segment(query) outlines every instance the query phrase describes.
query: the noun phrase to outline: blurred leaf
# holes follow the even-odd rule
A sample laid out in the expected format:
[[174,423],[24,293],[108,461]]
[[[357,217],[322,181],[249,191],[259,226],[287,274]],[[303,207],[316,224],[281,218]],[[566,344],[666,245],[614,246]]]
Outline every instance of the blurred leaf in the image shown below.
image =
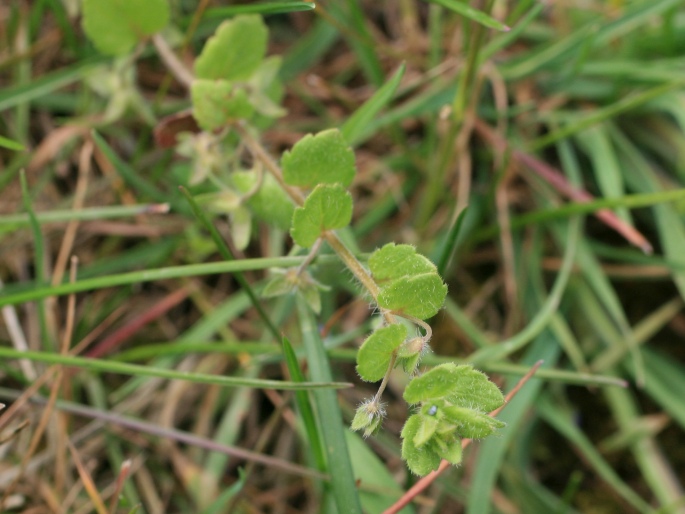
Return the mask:
[[231,122],[250,117],[254,113],[254,108],[248,99],[248,95],[244,89],[235,87],[232,83],[225,80],[205,80],[199,79],[192,82],[191,91],[193,110],[193,115],[201,128],[207,131],[212,131],[224,127]]
[[143,2],[139,0],[83,0],[83,15],[82,22],[84,31],[89,38],[100,52],[111,55],[122,55],[130,52],[145,36],[150,36],[164,28],[169,20],[169,6],[167,0],[147,0]]
[[[254,213],[260,219],[277,227],[281,230],[286,230],[290,228],[295,207],[292,201],[276,181],[271,174],[263,174],[262,183],[256,193],[249,197],[245,203]],[[235,172],[231,174],[231,179],[236,188],[243,193],[247,193],[256,185],[258,178],[255,172],[248,171],[244,172]]]
[[250,77],[257,69],[265,56],[268,36],[268,30],[261,17],[257,15],[244,15],[222,23],[211,38],[206,43],[194,66],[196,76],[201,79],[211,79],[244,80]]
[[20,143],[7,138],[0,135],[0,146],[11,150],[20,151],[25,150],[25,147]]

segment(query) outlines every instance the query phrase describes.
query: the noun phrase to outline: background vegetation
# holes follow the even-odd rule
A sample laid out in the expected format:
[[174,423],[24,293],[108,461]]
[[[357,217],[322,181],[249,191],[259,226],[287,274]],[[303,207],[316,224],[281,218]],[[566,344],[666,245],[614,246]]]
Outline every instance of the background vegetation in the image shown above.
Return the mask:
[[[445,307],[433,320],[433,352],[426,362],[474,362],[507,391],[540,358],[545,364],[498,417],[507,423],[500,436],[470,446],[462,466],[447,471],[402,512],[535,513],[684,512],[685,345],[685,216],[685,9],[675,0],[470,2],[479,12],[467,12],[459,0],[375,2],[348,0],[312,5],[297,1],[235,4],[173,0],[172,25],[161,34],[188,68],[220,21],[243,12],[263,13],[271,34],[268,55],[281,55],[285,114],[263,132],[262,142],[275,157],[306,134],[341,125],[382,86],[402,76],[384,111],[362,120],[355,141],[358,173],[352,188],[356,208],[350,238],[362,255],[388,242],[411,243],[439,264],[450,289]],[[226,216],[212,220],[237,259],[228,262],[176,187],[187,184],[194,162],[168,146],[168,136],[189,125],[180,114],[191,105],[187,91],[160,57],[160,45],[140,45],[131,59],[117,60],[99,54],[82,32],[77,1],[19,0],[0,5],[0,298],[4,313],[0,331],[0,400],[9,406],[0,415],[0,487],[3,512],[327,512],[336,511],[329,483],[336,478],[312,437],[331,419],[328,412],[308,413],[309,395],[257,379],[301,381],[284,362],[282,346],[254,309],[243,283],[259,291],[270,267],[299,264],[287,232],[256,223],[246,251],[237,250]],[[317,320],[298,316],[293,296],[261,301],[270,319],[290,340],[306,376],[311,376],[303,352],[303,338],[322,338],[337,381],[354,383],[325,406],[349,423],[360,400],[375,391],[354,374],[354,356],[373,319],[354,282],[330,256],[317,259],[315,278],[328,286]],[[345,435],[365,512],[377,513],[392,505],[415,481],[399,457],[399,434],[407,414],[400,373],[389,381],[384,432],[365,441],[353,434]],[[468,205],[458,232],[455,220]]]

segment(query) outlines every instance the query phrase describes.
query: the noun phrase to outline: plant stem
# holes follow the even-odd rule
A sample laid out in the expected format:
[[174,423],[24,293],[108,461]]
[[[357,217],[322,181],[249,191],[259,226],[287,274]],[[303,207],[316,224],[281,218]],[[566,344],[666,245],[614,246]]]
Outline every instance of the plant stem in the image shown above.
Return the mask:
[[360,263],[335,232],[328,231],[322,236],[329,244],[344,263],[361,283],[368,291],[376,302],[380,291],[376,283],[364,266]]
[[305,259],[300,265],[297,269],[297,276],[301,275],[306,268],[312,261],[316,256],[323,242],[323,238],[319,238],[314,244],[311,249],[309,253]]
[[277,164],[263,147],[260,142],[253,137],[242,121],[233,125],[236,130],[254,158],[262,162],[271,173],[280,185],[297,205],[300,206],[304,203],[304,198],[301,192],[285,183],[281,170]]

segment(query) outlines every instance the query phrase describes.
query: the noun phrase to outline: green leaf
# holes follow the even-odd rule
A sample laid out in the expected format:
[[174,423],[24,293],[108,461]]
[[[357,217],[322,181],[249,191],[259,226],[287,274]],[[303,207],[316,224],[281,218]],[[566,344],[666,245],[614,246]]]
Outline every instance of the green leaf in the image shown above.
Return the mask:
[[407,245],[397,245],[390,243],[373,252],[369,260],[369,266],[374,278],[381,287],[378,302],[380,306],[398,313],[424,319],[431,317],[436,314],[443,304],[447,291],[447,287],[437,273],[435,265],[427,258],[417,253],[414,247]]
[[231,121],[248,118],[253,114],[254,108],[250,102],[244,89],[235,87],[232,83],[225,80],[200,80],[193,81],[191,88],[191,95],[193,107],[193,115],[202,129],[210,131],[223,127]]
[[321,299],[319,291],[315,284],[304,282],[298,289],[298,291],[302,296],[305,301],[315,314],[320,314],[321,310]]
[[406,341],[398,348],[397,355],[397,364],[402,367],[407,374],[412,375],[414,374],[423,355],[428,348],[428,344],[420,337],[415,337]]
[[412,472],[420,476],[424,476],[432,471],[437,469],[441,460],[440,456],[427,445],[420,448],[414,444],[414,439],[421,427],[421,415],[415,414],[409,418],[402,429],[401,436],[403,440],[402,445],[402,457],[407,463],[407,465]]
[[241,206],[241,198],[234,190],[226,189],[217,192],[207,193],[195,196],[195,200],[202,206],[211,212],[221,214],[229,213]]
[[378,89],[374,95],[370,98],[348,118],[341,128],[341,132],[350,145],[355,145],[369,135],[367,128],[373,119],[391,100],[401,80],[407,66],[403,63],[388,82]]
[[[295,208],[292,201],[278,184],[271,174],[264,174],[259,190],[246,201],[246,205],[254,212],[255,216],[272,225],[282,230],[290,229],[293,213]],[[231,179],[235,187],[243,193],[247,193],[255,186],[258,179],[257,174],[249,172],[236,172],[231,175]]]
[[437,4],[453,11],[486,27],[505,32],[510,30],[510,27],[489,16],[485,13],[457,0],[426,0],[429,2]]
[[439,421],[435,416],[429,416],[419,415],[420,423],[418,429],[413,438],[413,442],[416,447],[420,448],[430,441],[430,440],[435,434],[438,427]]
[[504,423],[485,414],[468,408],[452,406],[447,406],[442,411],[446,419],[458,426],[457,431],[460,437],[474,439],[480,439],[492,434],[496,429],[504,427]]
[[11,150],[20,151],[24,150],[26,148],[20,143],[12,140],[2,136],[0,136],[0,146]]
[[283,59],[279,56],[272,56],[265,59],[255,71],[249,80],[249,96],[251,104],[259,114],[272,118],[283,116],[287,112],[283,107],[279,105],[282,95],[282,85],[279,80],[278,75]]
[[319,184],[327,184],[340,183],[347,188],[351,184],[355,174],[355,157],[353,152],[338,129],[331,129],[319,133],[315,135],[309,134],[296,143],[291,151],[285,152],[282,159],[283,175],[286,183],[303,188],[313,188]]
[[388,243],[381,248],[373,252],[369,259],[369,266],[375,280],[381,285],[385,282],[405,277],[426,273],[436,273],[436,267],[431,261],[424,256],[417,253],[413,246],[404,244],[397,245],[394,243]]
[[295,287],[295,283],[285,274],[278,274],[272,277],[271,277],[263,289],[262,288],[261,296],[267,298],[289,294]]
[[444,445],[440,447],[435,448],[436,453],[438,454],[440,458],[445,459],[453,465],[457,465],[461,463],[462,459],[462,449],[460,440],[457,439],[449,444]]
[[413,404],[446,397],[448,394],[453,393],[458,379],[457,370],[458,366],[452,363],[446,363],[433,368],[422,375],[411,380],[405,389],[403,396],[408,403]]
[[169,8],[167,0],[83,0],[83,14],[82,23],[84,31],[97,49],[102,53],[110,55],[122,55],[128,53],[138,42],[162,29],[169,22]]
[[213,36],[206,43],[200,55],[195,62],[195,73],[198,78],[209,79],[246,80],[258,68],[266,53],[268,30],[261,17],[257,15],[246,15],[237,17],[221,24]]
[[387,371],[393,353],[402,343],[408,334],[405,325],[393,324],[376,330],[365,341],[359,350],[357,357],[357,372],[364,381],[375,382],[382,379]]
[[437,273],[432,273],[396,280],[391,285],[382,288],[378,298],[378,303],[381,307],[400,314],[411,316],[421,319],[427,319],[437,314],[444,302],[447,292],[447,287]]
[[239,207],[228,214],[229,215],[231,229],[231,233],[235,246],[240,250],[244,250],[249,244],[251,232],[251,215],[248,209],[244,207]]
[[419,353],[404,357],[402,356],[398,356],[397,363],[408,375],[413,375],[416,371],[422,357],[420,353]]
[[322,184],[317,186],[305,200],[304,205],[295,209],[292,220],[291,235],[296,243],[303,247],[311,247],[324,231],[342,228],[350,223],[352,215],[352,197],[340,184]]
[[469,365],[463,365],[455,367],[454,376],[456,379],[456,384],[454,392],[448,396],[448,401],[457,406],[478,410],[484,413],[488,413],[502,406],[504,402],[504,398],[502,393],[498,387],[492,382],[488,378],[484,373],[474,369]]

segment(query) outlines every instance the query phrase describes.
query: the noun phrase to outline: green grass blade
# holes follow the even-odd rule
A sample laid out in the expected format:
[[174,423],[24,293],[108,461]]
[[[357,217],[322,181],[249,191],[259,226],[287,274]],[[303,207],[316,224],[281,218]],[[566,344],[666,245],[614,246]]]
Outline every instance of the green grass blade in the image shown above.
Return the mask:
[[500,34],[484,46],[479,53],[479,59],[478,68],[499,51],[514,43],[524,32],[527,27],[538,17],[543,10],[544,4],[536,3],[530,9],[521,19],[514,24],[511,30],[504,34]]
[[21,151],[25,150],[25,146],[18,142],[7,138],[0,135],[0,147],[3,147],[7,149],[17,151]]
[[438,254],[434,261],[436,264],[439,274],[444,277],[445,272],[451,261],[456,251],[458,239],[468,207],[466,207],[460,212],[440,245],[440,249]]
[[338,2],[332,2],[327,5],[331,15],[337,22],[345,24],[349,30],[346,34],[348,43],[357,57],[361,69],[371,83],[380,87],[385,79],[383,69],[376,51],[374,42],[367,27],[367,19],[359,4],[358,0],[345,0]]
[[110,60],[102,55],[93,59],[83,60],[74,65],[32,80],[29,84],[20,84],[4,88],[0,92],[0,111],[2,111],[30,101],[36,98],[49,94],[55,90],[81,80],[89,74],[94,69],[98,66]]
[[508,26],[491,17],[483,12],[457,0],[426,0],[426,1],[440,5],[456,13],[480,24],[486,27],[505,32],[511,30]]
[[[328,459],[328,470],[331,476],[331,487],[339,513],[361,514],[362,512],[347,445],[343,420],[336,395],[333,390],[321,390],[313,393]],[[322,342],[319,334],[316,320],[312,312],[304,300],[298,297],[297,306],[304,345],[306,350],[311,376],[314,381],[323,380],[327,382],[332,380],[331,368]]]
[[[599,125],[586,130],[577,135],[591,162],[594,177],[604,198],[620,198],[625,196],[625,188],[624,179],[613,147],[603,126]],[[619,208],[615,213],[626,223],[632,224],[632,220],[627,209]]]
[[576,218],[570,224],[568,240],[561,268],[549,295],[538,312],[526,327],[514,336],[498,344],[477,351],[469,357],[469,362],[479,365],[490,360],[499,360],[520,349],[534,338],[547,326],[557,309],[571,273],[580,237],[580,219]]
[[[514,444],[519,435],[519,428],[524,421],[528,411],[537,399],[543,384],[537,373],[507,405],[497,417],[507,425],[498,432],[498,436],[489,438],[480,444],[479,455],[473,472],[466,514],[480,514],[490,511],[491,494],[501,468],[501,464],[510,446]],[[544,331],[527,350],[522,360],[522,364],[529,370],[531,365],[543,358],[545,362],[538,371],[548,368],[553,367],[560,354],[559,349],[549,331]],[[517,381],[509,380],[505,389],[509,389],[515,385]]]
[[[657,192],[642,193],[626,195],[618,198],[603,198],[581,203],[568,203],[556,208],[542,209],[521,215],[512,218],[510,224],[512,230],[517,230],[535,224],[541,224],[560,219],[564,219],[579,214],[591,214],[602,209],[615,208],[637,209],[665,203],[678,202],[685,199],[685,188],[675,190],[665,190]],[[499,227],[494,225],[485,228],[473,234],[473,241],[478,242],[495,237],[499,232]]]
[[131,375],[183,380],[205,384],[213,384],[228,387],[247,387],[283,390],[293,390],[343,388],[349,387],[350,384],[329,381],[301,383],[275,380],[239,378],[217,375],[179,371],[125,363],[101,359],[95,359],[51,353],[29,351],[25,352],[4,347],[0,347],[0,357],[15,359],[26,359],[38,362],[76,367],[95,372],[124,374]]
[[[200,222],[204,228],[208,230],[221,256],[227,261],[235,261],[233,254],[212,222],[210,221],[186,188],[182,187],[180,189],[183,195],[189,204],[194,215]],[[235,272],[234,276],[241,288],[249,297],[255,309],[264,322],[276,341],[281,337],[280,332],[264,309],[259,299],[255,293],[252,287],[241,272]]]
[[302,36],[289,48],[288,53],[284,56],[282,65],[279,74],[281,78],[285,81],[292,79],[298,74],[313,67],[340,37],[338,30],[323,19],[318,19],[310,30]]
[[602,108],[596,109],[592,114],[584,116],[580,119],[535,140],[528,147],[528,151],[533,152],[538,151],[553,143],[577,133],[598,123],[612,119],[621,114],[631,111],[664,94],[683,86],[683,81],[675,81],[666,83],[636,94],[625,96],[614,103]]
[[[34,271],[37,283],[42,283],[46,282],[45,269],[46,262],[45,257],[45,247],[43,235],[32,205],[25,173],[22,169],[20,173],[20,180],[23,206],[27,212],[31,229],[33,235],[34,247],[33,255],[34,259]],[[48,325],[46,305],[42,297],[38,302],[38,318],[41,338],[44,344],[50,349],[55,349],[55,342],[49,329]]]
[[[122,205],[99,207],[89,207],[77,210],[59,210],[38,212],[34,214],[38,224],[57,223],[62,223],[72,221],[89,221],[107,219],[114,219],[124,217],[131,217],[146,214],[165,213],[169,210],[167,204],[140,204],[136,205]],[[31,225],[30,215],[24,213],[20,214],[0,215],[0,232],[5,232]]]
[[624,482],[613,468],[599,452],[588,438],[577,426],[573,419],[573,414],[559,407],[557,402],[553,402],[549,397],[543,396],[536,403],[536,408],[541,417],[551,426],[567,439],[572,446],[582,455],[584,459],[606,483],[624,499],[640,512],[647,512],[651,511],[649,504],[634,492],[633,488]]
[[[36,300],[52,296],[61,296],[74,293],[110,287],[174,278],[190,277],[215,274],[232,273],[237,271],[260,270],[276,267],[291,267],[299,265],[304,261],[305,257],[276,257],[272,258],[245,259],[238,261],[218,262],[176,266],[130,272],[81,280],[52,287],[31,287],[27,290],[17,287],[21,291],[12,293],[10,287],[6,287],[0,295],[0,306],[22,303],[28,301]],[[336,261],[334,256],[321,256],[316,258],[320,262]]]
[[[303,391],[295,391],[295,398],[296,402],[307,437],[307,446],[311,451],[318,470],[325,471],[326,467],[326,460],[321,439],[312,407],[310,401],[309,395]],[[290,343],[286,337],[282,337],[282,347],[283,355],[291,377],[292,381],[302,383],[306,380],[300,368],[297,357]]]
[[[656,225],[663,248],[663,252],[667,260],[677,264],[678,268],[673,268],[672,275],[675,283],[682,297],[685,298],[685,272],[681,269],[685,264],[685,225],[679,212],[671,205],[658,205],[653,208],[656,219]],[[627,182],[631,187],[645,191],[656,192],[662,190],[659,175],[651,164],[639,150],[618,130],[613,130],[611,134],[619,151],[619,156],[626,175]]]
[[350,116],[341,127],[341,132],[351,146],[356,146],[374,134],[368,131],[367,127],[380,111],[391,101],[404,74],[406,67],[404,62],[388,81],[374,93],[374,95]]
[[[649,486],[654,496],[663,507],[676,502],[682,495],[682,490],[679,482],[673,471],[667,463],[664,455],[653,436],[645,434],[634,441],[630,444],[630,449],[645,481]],[[640,423],[640,414],[636,400],[629,391],[612,388],[603,391],[612,412],[612,416],[618,425],[620,432],[628,432]]]
[[203,14],[203,18],[207,19],[216,18],[227,18],[239,15],[250,14],[259,14],[264,16],[269,15],[312,10],[316,8],[313,2],[298,0],[284,0],[273,2],[255,2],[251,4],[208,8]]
[[91,134],[94,141],[125,182],[139,192],[158,202],[168,202],[176,212],[185,213],[189,212],[186,206],[181,200],[177,191],[167,192],[161,191],[152,184],[142,177],[140,173],[135,170],[121,159],[98,132],[92,130]]

